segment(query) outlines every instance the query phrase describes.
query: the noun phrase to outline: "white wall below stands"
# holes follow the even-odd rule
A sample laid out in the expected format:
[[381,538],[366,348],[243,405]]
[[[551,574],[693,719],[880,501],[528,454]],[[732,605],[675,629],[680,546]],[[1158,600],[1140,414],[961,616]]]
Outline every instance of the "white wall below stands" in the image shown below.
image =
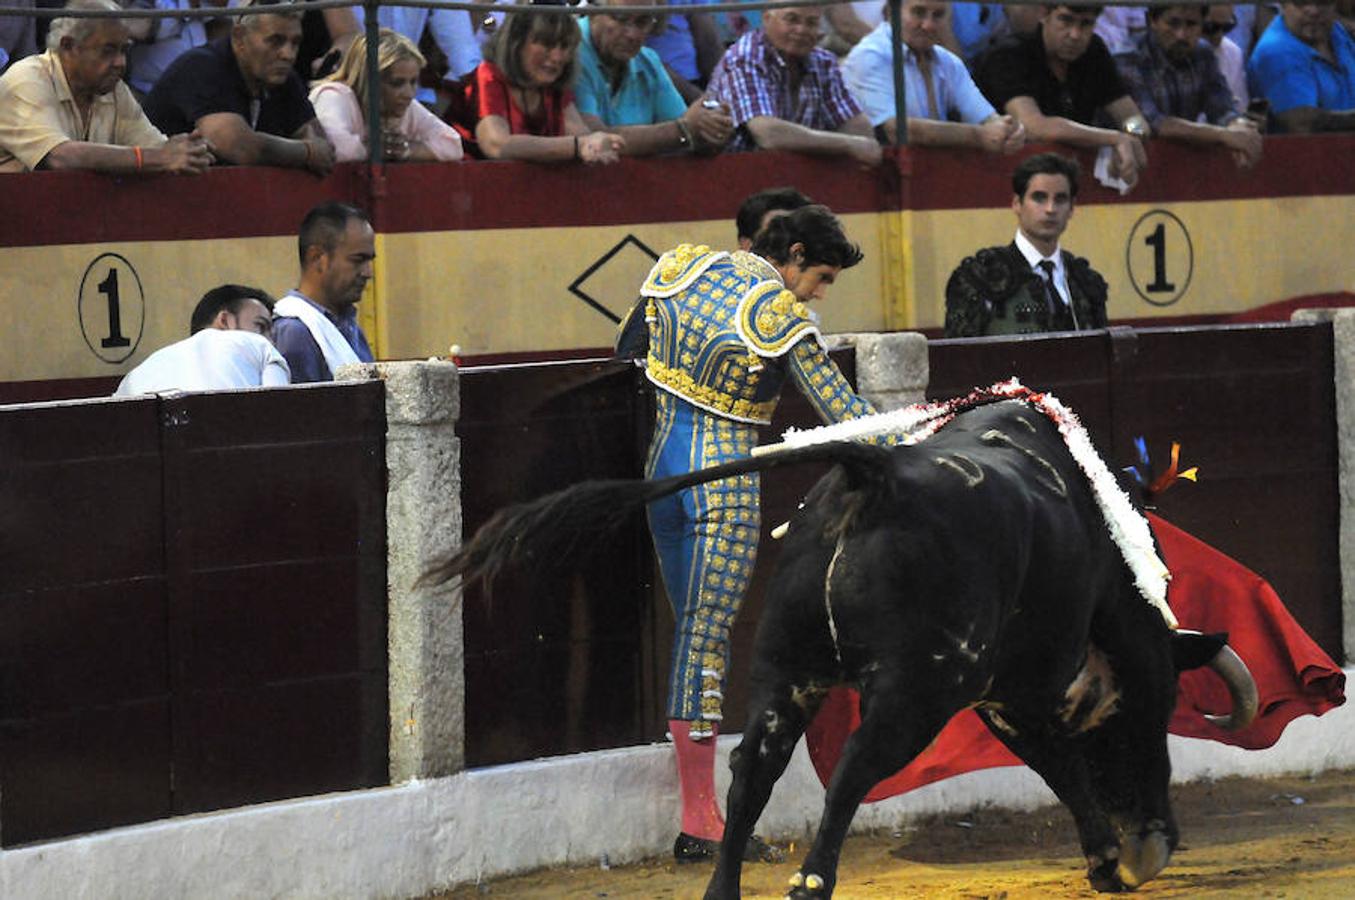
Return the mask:
[[[0,897],[107,900],[118,898],[412,898],[455,884],[553,865],[596,865],[605,853],[612,865],[669,853],[678,816],[675,776],[668,746],[652,745],[470,771],[390,788],[344,793],[181,818],[0,852]],[[1291,724],[1275,748],[1250,752],[1207,741],[1171,738],[1176,781],[1241,775],[1256,776],[1355,767],[1355,707],[1353,703],[1318,718],[1304,716]],[[1054,801],[1038,778],[1022,767],[972,772],[859,810],[852,829],[892,828],[926,814],[964,811],[983,804],[1028,810]],[[762,834],[780,838],[804,836],[817,824],[823,795],[802,743],[759,826]],[[737,743],[731,737],[720,739],[722,757]],[[726,788],[728,773],[723,759],[719,769]]]

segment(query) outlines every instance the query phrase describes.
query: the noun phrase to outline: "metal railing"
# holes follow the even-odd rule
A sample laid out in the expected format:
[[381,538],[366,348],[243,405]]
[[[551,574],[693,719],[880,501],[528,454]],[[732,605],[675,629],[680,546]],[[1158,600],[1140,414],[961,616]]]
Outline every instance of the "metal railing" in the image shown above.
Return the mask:
[[[573,5],[551,3],[491,4],[458,0],[368,0],[361,2],[346,0],[286,0],[266,6],[238,7],[217,7],[175,10],[129,9],[117,12],[98,10],[74,10],[0,6],[0,16],[21,16],[38,18],[211,19],[267,14],[272,10],[305,11],[361,7],[364,11],[364,25],[368,74],[377,72],[379,34],[378,11],[382,6],[473,11],[482,12],[491,7],[514,14],[593,16],[610,12],[607,6]],[[844,5],[852,0],[750,0],[746,2],[728,2],[705,4],[698,7],[675,7],[665,4],[627,5],[625,13],[673,14],[675,9],[705,13],[760,11],[771,9],[817,7]],[[904,0],[881,0],[887,4],[891,33],[892,74],[895,98],[896,146],[907,145],[907,113],[905,91],[905,69],[900,25]],[[377,77],[368,77],[366,105],[368,136],[369,165],[381,165],[380,83]],[[1129,0],[1112,5],[1139,7],[1192,5],[1209,6],[1208,0]],[[1048,5],[1042,0],[1014,0],[1013,5]]]

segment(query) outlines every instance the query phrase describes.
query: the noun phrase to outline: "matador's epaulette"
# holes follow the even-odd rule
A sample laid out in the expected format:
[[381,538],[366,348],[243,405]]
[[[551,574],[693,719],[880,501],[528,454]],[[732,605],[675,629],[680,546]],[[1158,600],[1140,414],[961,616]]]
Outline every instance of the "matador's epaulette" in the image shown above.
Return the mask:
[[729,253],[722,251],[713,251],[706,245],[682,244],[662,255],[653,267],[641,288],[640,295],[648,297],[669,297],[683,290],[715,263],[727,257]]
[[741,301],[736,314],[736,330],[742,341],[757,355],[765,357],[780,357],[806,336],[813,335],[818,338],[820,333],[817,324],[811,317],[807,305],[775,281],[765,281],[754,286]]

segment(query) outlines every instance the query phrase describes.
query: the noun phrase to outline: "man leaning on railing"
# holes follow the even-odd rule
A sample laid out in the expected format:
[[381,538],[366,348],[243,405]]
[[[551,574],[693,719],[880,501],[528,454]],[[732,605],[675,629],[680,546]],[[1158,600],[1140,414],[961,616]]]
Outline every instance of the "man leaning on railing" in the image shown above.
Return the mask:
[[730,47],[712,75],[708,94],[730,107],[736,129],[730,150],[766,149],[849,157],[867,166],[879,164],[882,152],[867,118],[847,87],[833,54],[817,46],[823,17],[821,7],[791,7],[766,10],[762,16],[763,30],[746,33]]
[[[196,131],[169,139],[149,121],[122,78],[130,39],[128,27],[118,18],[56,18],[48,33],[48,51],[15,62],[0,79],[0,172],[19,172],[37,169],[83,169],[109,173],[162,172],[198,174],[211,164],[210,147]],[[66,9],[119,12],[120,8],[113,0],[71,0]]]
[[146,99],[146,112],[157,126],[171,134],[200,130],[223,161],[240,165],[267,165],[304,168],[321,177],[332,170],[335,160],[334,149],[316,118],[303,81],[293,68],[302,37],[301,13],[275,0],[248,0],[240,5],[260,10],[240,17],[228,36],[183,53],[167,68]]

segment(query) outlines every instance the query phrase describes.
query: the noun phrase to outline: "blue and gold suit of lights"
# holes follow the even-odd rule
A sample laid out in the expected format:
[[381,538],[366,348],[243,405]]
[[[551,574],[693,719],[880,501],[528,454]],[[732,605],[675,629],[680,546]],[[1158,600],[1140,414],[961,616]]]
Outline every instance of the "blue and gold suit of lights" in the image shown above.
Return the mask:
[[[730,253],[684,244],[660,257],[641,289],[641,301],[623,323],[618,347],[636,346],[635,333],[647,330],[646,374],[658,388],[656,423],[645,470],[649,478],[663,478],[748,456],[757,439],[756,426],[769,423],[787,375],[828,423],[873,413],[871,406],[855,394],[826,352],[815,319],[805,304],[784,287],[776,270],[760,257],[742,251]],[[721,717],[730,632],[753,571],[760,531],[760,494],[758,474],[754,473],[694,487],[650,504],[649,519],[664,584],[676,618],[668,695],[668,718],[692,721],[692,737],[710,736]]]

